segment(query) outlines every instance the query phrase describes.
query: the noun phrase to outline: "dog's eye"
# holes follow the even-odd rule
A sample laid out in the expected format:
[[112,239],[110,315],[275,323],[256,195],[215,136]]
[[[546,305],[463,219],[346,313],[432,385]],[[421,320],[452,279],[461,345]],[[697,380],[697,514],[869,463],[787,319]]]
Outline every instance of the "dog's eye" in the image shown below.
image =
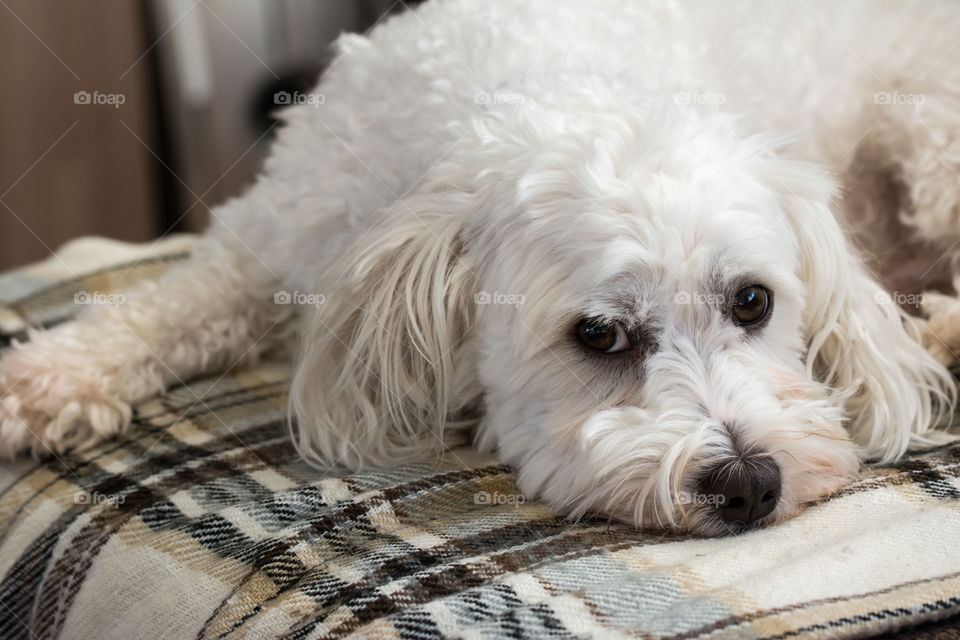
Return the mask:
[[605,353],[615,353],[626,350],[630,345],[629,338],[620,323],[603,321],[599,319],[587,319],[580,322],[576,328],[576,334],[581,343],[591,349]]
[[741,325],[752,325],[763,319],[769,311],[769,298],[767,290],[759,285],[753,285],[740,290],[735,296],[732,311],[735,321]]

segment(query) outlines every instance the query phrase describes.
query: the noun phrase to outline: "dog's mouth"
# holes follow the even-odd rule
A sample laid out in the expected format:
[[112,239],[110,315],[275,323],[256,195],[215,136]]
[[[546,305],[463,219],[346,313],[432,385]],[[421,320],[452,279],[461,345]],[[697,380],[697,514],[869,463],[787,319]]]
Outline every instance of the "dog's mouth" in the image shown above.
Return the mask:
[[716,508],[705,509],[691,528],[691,533],[700,537],[722,537],[738,535],[766,528],[775,524],[779,519],[773,514],[749,522],[741,521],[729,521],[724,519]]
[[[593,512],[599,516],[609,514],[608,520],[632,524],[642,530],[685,532],[696,537],[718,537],[740,534],[764,528],[779,522],[790,511],[785,504],[780,468],[772,456],[761,452],[750,455],[728,455],[712,458],[696,476],[684,483],[683,488],[661,498],[652,491],[642,491],[632,509],[628,504],[612,510],[601,509]],[[655,476],[648,479],[647,486],[656,485]]]
[[847,485],[854,478],[855,448],[843,449],[836,459],[824,458],[822,447],[807,450],[804,429],[777,439],[745,445],[735,441],[731,447],[712,441],[687,456],[681,452],[671,456],[645,457],[642,463],[598,479],[596,493],[586,495],[569,514],[574,517],[589,513],[598,519],[630,525],[640,531],[696,537],[722,537],[747,533],[777,525],[800,514],[807,508],[828,498]]
[[732,536],[768,528],[784,519],[778,509],[766,516],[749,521],[733,521],[724,519],[722,512],[714,506],[700,506],[691,508],[678,502],[674,506],[678,513],[673,524],[668,523],[665,518],[652,515],[639,522],[633,514],[627,511],[605,512],[593,512],[595,518],[609,523],[616,522],[636,526],[639,530],[654,533],[672,532],[699,538],[712,538]]

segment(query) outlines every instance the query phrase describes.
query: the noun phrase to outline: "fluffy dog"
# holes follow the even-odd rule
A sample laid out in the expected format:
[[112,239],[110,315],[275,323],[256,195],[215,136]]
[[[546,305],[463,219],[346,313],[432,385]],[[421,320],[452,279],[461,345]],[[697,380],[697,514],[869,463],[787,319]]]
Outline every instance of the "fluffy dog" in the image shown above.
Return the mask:
[[878,1],[731,2],[439,0],[387,20],[368,35],[340,37],[337,57],[309,100],[288,110],[263,174],[245,194],[213,211],[213,223],[188,262],[127,295],[123,305],[86,309],[71,323],[35,333],[0,361],[0,446],[7,455],[82,447],[126,428],[133,404],[185,378],[254,360],[295,333],[298,346],[291,392],[292,433],[306,460],[355,469],[433,455],[466,435],[516,468],[519,487],[565,515],[598,514],[645,526],[720,535],[781,521],[854,481],[862,460],[894,461],[912,447],[931,444],[952,411],[956,387],[947,370],[960,339],[958,303],[948,295],[929,295],[925,319],[898,307],[930,287],[949,285],[952,257],[960,240],[960,10],[954,3]]

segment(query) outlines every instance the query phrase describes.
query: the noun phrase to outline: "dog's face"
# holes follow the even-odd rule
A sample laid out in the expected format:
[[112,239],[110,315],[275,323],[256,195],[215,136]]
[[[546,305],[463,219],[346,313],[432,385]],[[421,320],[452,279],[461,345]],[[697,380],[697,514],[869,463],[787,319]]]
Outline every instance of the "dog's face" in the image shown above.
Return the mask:
[[[479,369],[487,400],[481,442],[515,464],[522,490],[542,496],[560,511],[601,513],[649,527],[686,527],[710,535],[781,520],[850,481],[859,469],[856,448],[843,427],[843,412],[827,386],[813,379],[807,368],[803,313],[807,304],[798,240],[775,185],[767,183],[769,166],[759,175],[754,153],[710,137],[651,142],[638,136],[631,144],[606,147],[595,138],[573,158],[528,170],[516,209],[477,230],[485,292],[478,307]],[[670,143],[672,148],[642,148],[645,144]]]
[[[380,237],[357,249],[343,306],[327,306],[308,333],[293,392],[301,450],[325,459],[386,463],[438,441],[429,424],[464,418],[480,407],[477,441],[516,468],[520,489],[562,513],[603,515],[645,527],[687,530],[711,536],[783,520],[855,479],[861,455],[890,458],[903,452],[914,433],[928,427],[938,410],[929,390],[946,389],[945,374],[910,336],[898,311],[879,302],[879,290],[851,255],[831,210],[831,182],[814,167],[784,160],[763,139],[741,137],[729,118],[672,112],[653,124],[649,114],[500,123],[500,139],[485,130],[475,174],[452,162],[437,181],[387,215],[397,216]],[[385,415],[400,428],[379,432],[369,426]]]

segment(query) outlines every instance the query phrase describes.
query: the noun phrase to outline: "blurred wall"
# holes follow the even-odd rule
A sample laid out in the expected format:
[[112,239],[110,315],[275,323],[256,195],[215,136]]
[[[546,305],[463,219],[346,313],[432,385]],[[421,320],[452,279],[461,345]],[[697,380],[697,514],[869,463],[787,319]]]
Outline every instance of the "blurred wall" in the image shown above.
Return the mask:
[[73,237],[95,234],[130,241],[144,241],[172,231],[203,230],[212,207],[239,193],[254,179],[272,140],[277,93],[308,92],[330,58],[332,41],[343,31],[364,32],[387,14],[416,2],[387,0],[0,0],[0,213],[0,270],[43,258]]
[[161,232],[157,210],[160,200],[152,148],[156,146],[155,113],[148,61],[141,57],[148,45],[140,2],[109,0],[5,0],[0,5],[0,140],[0,269],[40,259],[68,239],[85,234],[99,234],[127,240],[145,240]]
[[306,91],[315,83],[329,59],[333,40],[343,31],[363,31],[389,7],[383,7],[379,14],[363,0],[174,0],[153,0],[149,5],[155,32],[166,35],[153,51],[159,63],[162,98],[170,140],[170,163],[177,170],[173,187],[180,227],[191,230],[204,228],[211,208],[241,191],[257,173],[271,142],[274,123],[268,114],[281,106],[272,103],[276,91]]

